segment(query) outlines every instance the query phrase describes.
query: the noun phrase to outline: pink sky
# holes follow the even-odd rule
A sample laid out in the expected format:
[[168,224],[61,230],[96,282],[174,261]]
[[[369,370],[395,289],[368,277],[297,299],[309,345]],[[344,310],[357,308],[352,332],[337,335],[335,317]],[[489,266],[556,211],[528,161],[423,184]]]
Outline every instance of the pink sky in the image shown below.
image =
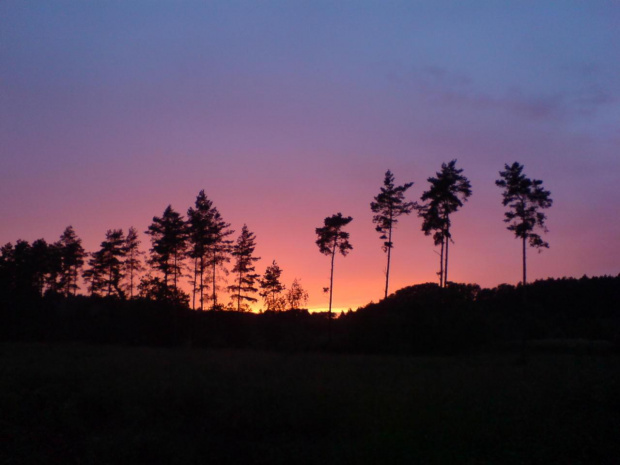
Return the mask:
[[[620,43],[620,6],[607,1],[547,3],[533,2],[395,2],[238,2],[178,3],[137,1],[112,3],[9,1],[0,3],[4,26],[0,35],[0,243],[38,239],[56,240],[67,225],[72,224],[89,252],[96,250],[107,229],[135,227],[141,232],[170,204],[184,214],[202,188],[238,233],[245,222],[258,238],[259,272],[276,259],[288,286],[296,276],[310,293],[310,308],[326,307],[330,260],[318,252],[314,231],[326,217],[340,211],[355,218],[349,228],[354,251],[335,262],[334,307],[355,308],[382,297],[385,259],[369,206],[389,168],[399,183],[415,181],[408,198],[416,201],[442,163],[455,158],[473,185],[471,200],[453,216],[454,245],[450,248],[450,280],[490,286],[520,281],[520,245],[502,223],[501,191],[493,184],[505,163],[522,162],[526,175],[543,180],[555,203],[548,213],[550,250],[529,253],[529,279],[620,273],[620,149],[620,63],[616,54]],[[403,217],[395,234],[390,290],[435,279],[439,261],[431,239],[421,233],[419,218]]]

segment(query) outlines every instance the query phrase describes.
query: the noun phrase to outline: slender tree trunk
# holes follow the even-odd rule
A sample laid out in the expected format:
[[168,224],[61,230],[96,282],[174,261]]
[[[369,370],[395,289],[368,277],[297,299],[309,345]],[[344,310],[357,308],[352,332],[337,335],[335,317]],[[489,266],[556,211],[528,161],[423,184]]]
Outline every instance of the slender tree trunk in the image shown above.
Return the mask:
[[213,253],[212,274],[212,287],[213,285],[212,294],[213,306],[213,310],[215,310],[217,305],[216,286],[216,252],[214,249]]
[[440,269],[439,274],[440,284],[440,288],[444,287],[444,281],[443,277],[444,275],[443,267],[444,259],[444,249],[445,237],[442,237],[440,255]]
[[178,254],[174,253],[174,260],[173,279],[174,286],[175,292],[177,289],[177,255]]
[[133,296],[134,278],[133,257],[133,255],[129,260],[130,265],[129,269],[130,277],[130,299],[133,300]]
[[337,242],[335,238],[332,253],[331,263],[330,282],[329,310],[328,315],[328,341],[331,346],[332,334],[332,308],[333,286],[334,262],[335,258]]
[[446,241],[445,250],[445,256],[444,277],[444,283],[443,288],[447,287],[448,277],[448,255],[450,238],[449,231],[448,229],[445,240]]
[[238,299],[238,307],[237,311],[240,312],[241,293],[241,287],[242,273],[240,270],[239,274],[238,289],[237,301]]
[[526,267],[526,263],[527,237],[523,237],[522,245],[523,251],[522,253],[523,257],[523,300],[524,304],[527,304],[527,292]]
[[204,255],[200,257],[200,310],[203,311],[204,309],[204,270],[205,266],[204,259]]
[[391,257],[391,251],[392,228],[390,224],[388,239],[387,261],[386,277],[385,294],[384,298],[387,298],[388,294],[389,280],[390,265]]
[[526,278],[526,237],[523,237],[522,244],[523,252],[522,250],[523,272],[523,286],[525,287],[527,283]]
[[192,309],[196,309],[195,303],[196,297],[197,276],[198,271],[197,268],[197,257],[194,257],[194,274],[193,283],[192,304]]

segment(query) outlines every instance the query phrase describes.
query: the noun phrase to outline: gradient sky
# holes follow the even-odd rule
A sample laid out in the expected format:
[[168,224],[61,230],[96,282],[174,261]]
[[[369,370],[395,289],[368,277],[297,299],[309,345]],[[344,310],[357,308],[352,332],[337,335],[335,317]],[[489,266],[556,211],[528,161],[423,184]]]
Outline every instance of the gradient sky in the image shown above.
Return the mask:
[[[184,214],[202,188],[238,233],[245,222],[257,236],[258,272],[277,259],[287,285],[297,276],[310,293],[310,308],[325,307],[328,299],[321,289],[329,283],[329,259],[318,252],[314,230],[324,218],[339,211],[354,218],[349,228],[354,249],[346,259],[336,258],[334,306],[352,309],[383,296],[385,258],[369,207],[389,168],[399,183],[415,181],[409,199],[417,200],[440,165],[454,158],[472,182],[473,196],[453,218],[454,245],[450,249],[450,280],[492,286],[520,281],[520,245],[502,221],[501,191],[494,184],[504,163],[521,162],[528,176],[543,180],[555,203],[548,213],[550,250],[529,255],[529,279],[620,273],[620,1],[205,1],[51,1],[3,0],[0,7],[0,243],[38,239],[57,240],[66,226],[72,224],[89,252],[97,249],[107,229],[134,226],[141,232],[170,204]],[[391,291],[415,283],[437,281],[438,257],[430,238],[421,234],[419,218],[404,217],[395,231]]]

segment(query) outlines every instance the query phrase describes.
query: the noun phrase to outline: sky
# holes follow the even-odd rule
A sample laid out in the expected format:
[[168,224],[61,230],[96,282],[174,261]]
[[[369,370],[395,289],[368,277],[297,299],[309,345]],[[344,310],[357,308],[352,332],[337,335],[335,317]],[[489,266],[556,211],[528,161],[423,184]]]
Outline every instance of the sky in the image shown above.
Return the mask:
[[[4,0],[0,2],[0,242],[57,240],[65,227],[72,224],[88,252],[96,251],[107,229],[136,227],[141,233],[169,205],[185,214],[202,188],[238,235],[244,223],[257,237],[258,273],[277,260],[287,286],[297,277],[310,294],[310,309],[327,307],[330,259],[318,252],[315,229],[337,211],[354,218],[348,229],[354,250],[335,261],[334,308],[356,308],[383,297],[386,261],[369,207],[389,168],[399,184],[414,181],[407,198],[417,201],[443,163],[454,159],[472,183],[473,196],[453,217],[449,280],[491,287],[503,283],[517,284],[521,277],[521,244],[504,225],[500,190],[494,183],[506,163],[521,162],[527,176],[541,180],[555,202],[547,212],[549,250],[528,254],[528,279],[620,273],[620,1],[296,1],[56,1]],[[437,281],[439,257],[430,237],[423,236],[419,217],[402,217],[394,234],[390,291],[414,284]],[[145,251],[149,246],[148,236],[141,235]]]

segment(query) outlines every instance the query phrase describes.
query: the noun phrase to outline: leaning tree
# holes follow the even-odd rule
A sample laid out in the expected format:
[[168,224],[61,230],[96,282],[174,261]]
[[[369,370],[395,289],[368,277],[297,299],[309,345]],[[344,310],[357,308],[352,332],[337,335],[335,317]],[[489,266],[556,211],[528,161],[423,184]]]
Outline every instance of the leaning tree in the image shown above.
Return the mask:
[[404,193],[413,185],[413,181],[400,186],[394,186],[394,176],[389,169],[385,174],[384,185],[380,188],[380,192],[370,204],[372,212],[376,214],[373,217],[373,221],[376,225],[376,231],[380,233],[380,239],[383,240],[383,251],[387,253],[387,262],[385,288],[385,299],[388,294],[391,254],[391,249],[393,248],[392,235],[393,229],[398,221],[398,217],[402,215],[411,213],[415,205],[414,202],[405,202]]
[[527,284],[526,276],[526,256],[527,244],[537,249],[548,248],[549,244],[543,240],[537,231],[548,232],[545,224],[546,216],[541,210],[549,208],[552,204],[551,193],[543,188],[541,180],[530,179],[523,174],[523,165],[515,162],[511,165],[505,164],[505,171],[499,172],[501,178],[496,181],[496,185],[504,189],[502,204],[509,207],[509,211],[505,212],[504,222],[508,223],[507,229],[514,232],[516,238],[522,239],[523,287]]
[[316,242],[321,253],[331,257],[330,285],[329,288],[329,321],[331,321],[332,313],[333,281],[334,261],[337,252],[344,256],[353,248],[349,241],[349,233],[342,229],[352,221],[353,217],[343,217],[342,213],[338,213],[324,219],[324,227],[314,229],[318,237]]
[[463,206],[464,202],[468,200],[472,193],[470,181],[462,173],[463,169],[456,169],[456,159],[447,164],[443,163],[440,171],[436,173],[436,177],[429,177],[430,188],[422,194],[421,200],[425,202],[418,207],[418,214],[423,220],[422,229],[426,235],[433,235],[434,243],[441,246],[439,275],[440,279],[440,286],[445,287],[448,281],[448,254],[449,244],[452,240],[450,215]]

